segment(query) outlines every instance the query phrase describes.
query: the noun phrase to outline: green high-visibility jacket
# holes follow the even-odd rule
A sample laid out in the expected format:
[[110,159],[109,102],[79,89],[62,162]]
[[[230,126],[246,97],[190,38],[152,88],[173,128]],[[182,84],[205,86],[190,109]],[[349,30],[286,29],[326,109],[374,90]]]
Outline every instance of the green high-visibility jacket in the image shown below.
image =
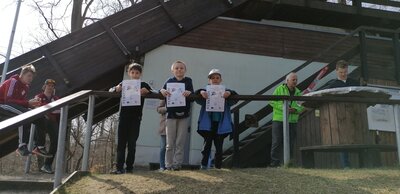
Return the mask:
[[[270,101],[270,104],[273,108],[273,121],[283,121],[283,111],[282,109],[283,105],[283,101]],[[291,123],[297,123],[299,115],[299,114],[303,109],[304,107],[297,103],[297,101],[291,101],[289,105],[289,107],[296,109],[296,113],[290,113],[288,119],[290,124]],[[280,84],[275,90],[273,94],[274,95],[279,95],[288,96],[290,95],[289,90],[286,84]],[[294,96],[301,96],[301,92],[296,86]]]

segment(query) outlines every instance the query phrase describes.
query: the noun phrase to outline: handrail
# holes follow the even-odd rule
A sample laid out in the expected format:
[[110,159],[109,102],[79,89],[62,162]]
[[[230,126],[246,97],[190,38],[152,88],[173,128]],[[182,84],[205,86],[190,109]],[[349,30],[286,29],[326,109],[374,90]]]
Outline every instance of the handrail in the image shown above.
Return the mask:
[[[396,30],[391,29],[381,28],[366,26],[360,26],[336,42],[317,54],[310,59],[305,62],[291,71],[292,72],[297,72],[304,68],[329,51],[346,40],[352,37],[357,33],[361,31],[376,31],[390,33],[395,33],[400,31],[400,27]],[[280,78],[263,89],[256,93],[256,95],[262,94],[266,92],[276,85],[284,81],[287,74],[286,74]],[[231,112],[239,111],[238,110],[248,104],[251,101],[244,101],[233,108]]]
[[[305,62],[301,65],[292,70],[291,72],[297,72],[313,62],[317,59],[322,55],[326,53],[339,44],[343,42],[357,33],[363,29],[363,26],[361,26],[356,29],[349,34],[339,40],[324,50],[317,54],[309,60]],[[256,95],[262,94],[266,92],[272,88],[273,87],[285,80],[287,74],[286,74],[280,78],[269,85],[263,89],[256,93]],[[249,103],[251,102],[249,101],[245,101],[236,106],[231,110],[231,112],[235,112]]]
[[[100,91],[85,90],[75,93],[48,104],[0,122],[0,136],[8,132],[12,129],[29,122],[54,110],[59,109],[64,106],[69,104],[76,103],[82,100],[87,98],[91,95],[94,95],[98,97],[108,97],[115,98],[120,97],[120,93],[115,93]],[[265,95],[236,95],[228,98],[228,99],[233,100],[243,100],[260,101],[283,100],[309,101],[318,102],[324,102],[328,101],[337,102],[349,102],[356,103],[354,102],[365,103],[390,104],[400,104],[400,100],[393,100],[381,98],[362,97],[322,97],[300,96],[287,96]],[[147,98],[164,98],[159,94],[149,94],[143,97]],[[188,97],[191,100],[199,99],[202,96],[193,94]]]
[[[54,184],[54,188],[58,187],[61,183],[63,156],[64,145],[63,140],[65,136],[66,121],[68,112],[68,106],[73,103],[89,98],[90,104],[93,106],[89,106],[88,112],[93,112],[94,97],[109,97],[113,98],[120,97],[120,93],[115,93],[100,91],[84,90],[60,99],[49,104],[27,112],[4,121],[0,123],[0,136],[11,130],[11,129],[26,123],[47,113],[53,110],[61,108],[62,111],[60,125],[60,131],[58,141],[56,164],[56,170]],[[327,96],[323,97],[307,96],[287,96],[265,95],[235,95],[228,98],[230,100],[248,100],[259,101],[282,100],[285,102],[294,100],[299,101],[326,102],[348,102],[355,103],[378,104],[394,104],[398,107],[400,103],[400,100],[393,100],[387,99],[388,95],[382,95],[382,97],[349,97]],[[86,162],[88,161],[90,144],[90,135],[91,127],[90,125],[91,121],[88,121],[88,125],[86,131],[86,136],[84,156]],[[164,98],[159,94],[150,94],[142,97],[149,98]],[[234,153],[235,162],[235,166],[238,166],[238,149],[236,149]],[[238,148],[238,134],[236,129],[234,130],[235,136],[235,148]],[[188,98],[191,100],[202,98],[201,96],[192,94]],[[238,122],[239,112],[235,112],[234,118],[236,123]],[[88,115],[88,119],[94,118],[89,116]],[[82,166],[87,165],[88,164],[82,164]]]
[[53,111],[57,109],[59,109],[67,104],[70,104],[78,101],[84,98],[86,98],[90,95],[92,91],[90,90],[85,90],[78,92],[62,98],[58,100],[24,113],[11,118],[0,122],[0,136],[19,126],[32,121],[35,119],[45,115],[45,114]]

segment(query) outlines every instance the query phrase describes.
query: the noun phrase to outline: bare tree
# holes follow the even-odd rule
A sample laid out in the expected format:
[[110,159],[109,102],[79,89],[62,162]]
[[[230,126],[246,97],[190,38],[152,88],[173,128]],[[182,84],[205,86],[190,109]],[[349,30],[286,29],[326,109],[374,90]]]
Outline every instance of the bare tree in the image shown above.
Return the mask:
[[101,0],[97,1],[91,0],[71,0],[67,1],[55,0],[33,0],[32,8],[38,12],[41,17],[39,25],[40,26],[39,30],[43,32],[32,34],[36,46],[39,46],[57,39],[65,35],[80,29],[95,22],[135,4],[139,3],[142,0]]

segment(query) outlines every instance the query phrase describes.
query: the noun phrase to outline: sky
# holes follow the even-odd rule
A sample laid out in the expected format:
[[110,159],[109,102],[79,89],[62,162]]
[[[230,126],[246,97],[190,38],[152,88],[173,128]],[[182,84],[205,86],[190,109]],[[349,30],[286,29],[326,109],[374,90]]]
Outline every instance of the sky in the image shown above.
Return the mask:
[[[30,48],[30,46],[20,46],[29,42],[30,38],[29,34],[35,31],[36,27],[39,23],[40,18],[38,14],[23,1],[21,4],[20,11],[15,34],[13,46],[11,54],[11,58],[12,58],[21,54],[28,51],[27,48]],[[0,63],[4,62],[5,58],[1,55],[6,55],[13,24],[17,6],[17,0],[1,0],[0,3],[0,57]]]

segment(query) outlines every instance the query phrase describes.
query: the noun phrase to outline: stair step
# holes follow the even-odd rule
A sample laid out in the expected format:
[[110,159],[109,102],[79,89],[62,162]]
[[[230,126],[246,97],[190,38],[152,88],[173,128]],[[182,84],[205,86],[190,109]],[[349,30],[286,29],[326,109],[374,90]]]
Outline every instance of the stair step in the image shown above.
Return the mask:
[[53,189],[53,182],[48,181],[20,180],[0,180],[0,185],[2,185],[0,191],[0,193],[22,193],[20,194],[27,193],[37,194],[46,193],[50,193]]
[[249,138],[251,139],[246,139],[239,142],[239,147],[242,146],[243,146],[253,141],[255,138]]
[[267,132],[265,131],[258,131],[256,132],[255,132],[249,135],[249,137],[256,138],[264,134],[265,133]]

